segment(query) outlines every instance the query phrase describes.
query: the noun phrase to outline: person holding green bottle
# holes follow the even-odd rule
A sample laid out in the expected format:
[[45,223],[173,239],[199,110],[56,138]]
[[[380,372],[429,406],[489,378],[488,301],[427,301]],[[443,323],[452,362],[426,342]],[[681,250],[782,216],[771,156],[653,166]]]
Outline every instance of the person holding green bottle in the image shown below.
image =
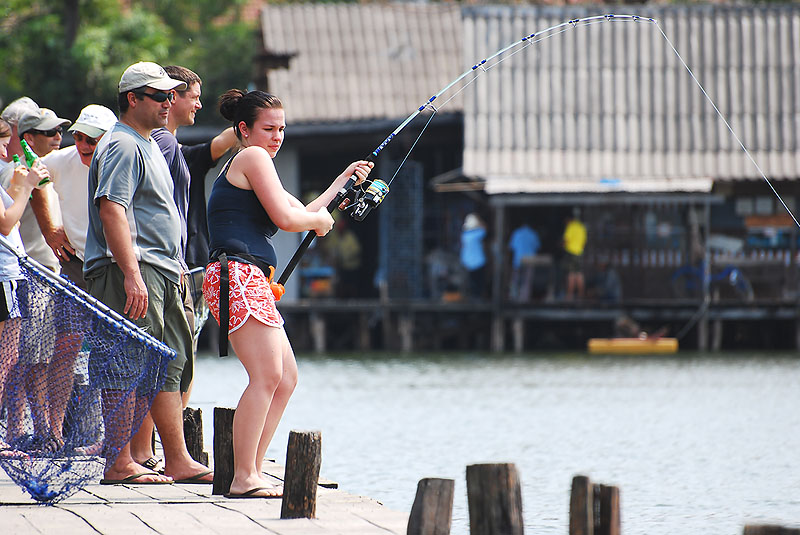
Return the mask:
[[[59,260],[65,253],[74,254],[74,251],[60,222],[56,196],[52,186],[43,185],[34,192],[31,206],[38,226],[28,219],[23,218],[20,229],[28,254],[36,260],[58,273],[60,272]],[[21,115],[18,125],[18,130],[21,146],[24,141],[38,158],[43,157],[61,146],[63,129],[70,125],[71,121],[59,117],[51,110],[44,107]],[[46,244],[52,252],[42,247],[39,233],[43,236]],[[22,147],[26,162],[31,158],[30,154],[25,155],[25,146]]]
[[[0,340],[4,341],[0,345],[0,399],[2,399],[6,380],[17,361],[19,356],[19,339],[22,311],[19,300],[25,295],[24,288],[25,280],[19,267],[16,253],[24,253],[24,248],[19,232],[18,223],[31,193],[36,185],[49,176],[46,167],[36,165],[32,170],[15,161],[7,189],[0,186],[0,234],[5,242],[0,247]],[[20,454],[11,448],[9,435],[22,433],[21,427],[14,428],[12,421],[21,422],[21,418],[13,418],[12,406],[7,408],[9,416],[5,436],[0,437],[0,457],[14,457]],[[8,123],[0,119],[0,158],[6,158],[12,130]],[[12,251],[9,247],[13,247],[16,251]]]

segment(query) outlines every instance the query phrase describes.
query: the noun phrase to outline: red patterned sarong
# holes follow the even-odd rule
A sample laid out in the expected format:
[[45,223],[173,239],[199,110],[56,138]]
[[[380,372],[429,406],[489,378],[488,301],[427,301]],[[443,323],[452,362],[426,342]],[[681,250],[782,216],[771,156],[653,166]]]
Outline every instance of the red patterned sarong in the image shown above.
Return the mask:
[[[276,307],[275,300],[269,281],[260,268],[254,265],[233,260],[228,260],[230,293],[229,298],[229,333],[234,332],[246,322],[251,316],[267,326],[280,328],[284,323],[283,319]],[[202,289],[204,297],[214,318],[219,324],[220,268],[220,262],[216,261],[211,263],[207,266]]]

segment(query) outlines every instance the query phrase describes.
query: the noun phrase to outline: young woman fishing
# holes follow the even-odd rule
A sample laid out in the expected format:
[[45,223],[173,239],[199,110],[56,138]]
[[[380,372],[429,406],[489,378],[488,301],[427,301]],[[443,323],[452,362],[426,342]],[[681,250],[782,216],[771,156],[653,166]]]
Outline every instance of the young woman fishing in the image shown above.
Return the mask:
[[[203,283],[203,293],[216,320],[223,326],[221,337],[225,336],[225,309],[229,311],[227,324],[230,343],[248,373],[249,381],[236,409],[233,427],[234,475],[228,497],[280,497],[283,489],[265,480],[261,470],[263,458],[297,381],[297,368],[292,348],[283,327],[283,319],[277,310],[270,283],[277,261],[271,238],[279,229],[292,232],[311,230],[322,237],[332,229],[334,222],[326,207],[349,178],[355,174],[359,183],[365,180],[374,165],[366,161],[357,161],[349,165],[324,193],[306,206],[285,190],[272,161],[284,141],[285,115],[279,98],[261,91],[244,92],[233,88],[220,97],[220,113],[231,122],[243,148],[225,165],[213,186],[208,207],[211,257]],[[220,323],[220,301],[224,317]]]

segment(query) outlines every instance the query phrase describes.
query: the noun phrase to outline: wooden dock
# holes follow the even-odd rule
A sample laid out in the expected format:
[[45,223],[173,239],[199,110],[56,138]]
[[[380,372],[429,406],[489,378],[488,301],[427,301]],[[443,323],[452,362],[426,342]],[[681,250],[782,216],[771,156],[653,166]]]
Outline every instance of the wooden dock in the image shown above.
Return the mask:
[[[406,534],[409,514],[388,509],[374,499],[349,494],[336,488],[335,484],[321,479],[317,494],[316,519],[280,519],[281,499],[229,499],[211,494],[212,485],[132,485],[102,486],[94,483],[52,507],[39,505],[0,469],[0,533],[5,535],[50,534],[64,535],[87,534],[127,535],[180,534],[195,535],[240,533],[255,534],[261,533],[275,535],[324,534]],[[270,462],[266,470],[274,479],[283,480],[283,466]]]

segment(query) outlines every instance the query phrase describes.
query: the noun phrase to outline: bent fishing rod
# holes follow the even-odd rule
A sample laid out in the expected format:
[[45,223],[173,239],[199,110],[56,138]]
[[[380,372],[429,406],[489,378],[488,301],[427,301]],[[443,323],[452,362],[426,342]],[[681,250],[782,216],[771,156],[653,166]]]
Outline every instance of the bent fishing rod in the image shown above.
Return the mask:
[[[370,211],[378,206],[384,199],[392,182],[437,112],[481,75],[500,63],[535,43],[581,25],[587,25],[597,23],[623,21],[657,23],[655,19],[631,15],[606,14],[570,20],[527,35],[500,49],[488,57],[476,63],[442,88],[401,122],[364,160],[374,162],[381,151],[404,129],[425,110],[431,110],[431,115],[392,177],[388,182],[374,178],[365,189],[357,190],[356,185],[357,178],[354,174],[337,193],[328,205],[327,210],[331,212],[337,208],[341,210],[351,209],[353,218],[359,221],[363,220]],[[317,235],[314,231],[309,231],[278,279],[277,285],[282,288]],[[433,103],[441,96],[468,77],[472,77],[466,83],[438,107]]]
[[[386,139],[365,159],[374,162],[379,153],[408,125],[425,110],[431,110],[430,116],[388,183],[375,178],[366,188],[356,189],[357,178],[353,175],[337,193],[327,207],[329,213],[337,208],[344,210],[352,205],[352,217],[359,221],[363,220],[369,212],[380,204],[388,193],[389,187],[437,112],[474,81],[482,74],[535,43],[562,33],[579,26],[609,22],[630,22],[654,24],[691,77],[751,162],[799,228],[800,224],[766,175],[706,91],[670,40],[658,24],[656,19],[634,15],[603,14],[595,16],[573,19],[527,35],[500,49],[488,57],[475,64],[445,86],[414,111],[396,127]],[[316,236],[315,232],[309,231],[275,284],[281,296],[283,292],[283,286]],[[466,78],[470,78],[438,107],[433,102]]]

